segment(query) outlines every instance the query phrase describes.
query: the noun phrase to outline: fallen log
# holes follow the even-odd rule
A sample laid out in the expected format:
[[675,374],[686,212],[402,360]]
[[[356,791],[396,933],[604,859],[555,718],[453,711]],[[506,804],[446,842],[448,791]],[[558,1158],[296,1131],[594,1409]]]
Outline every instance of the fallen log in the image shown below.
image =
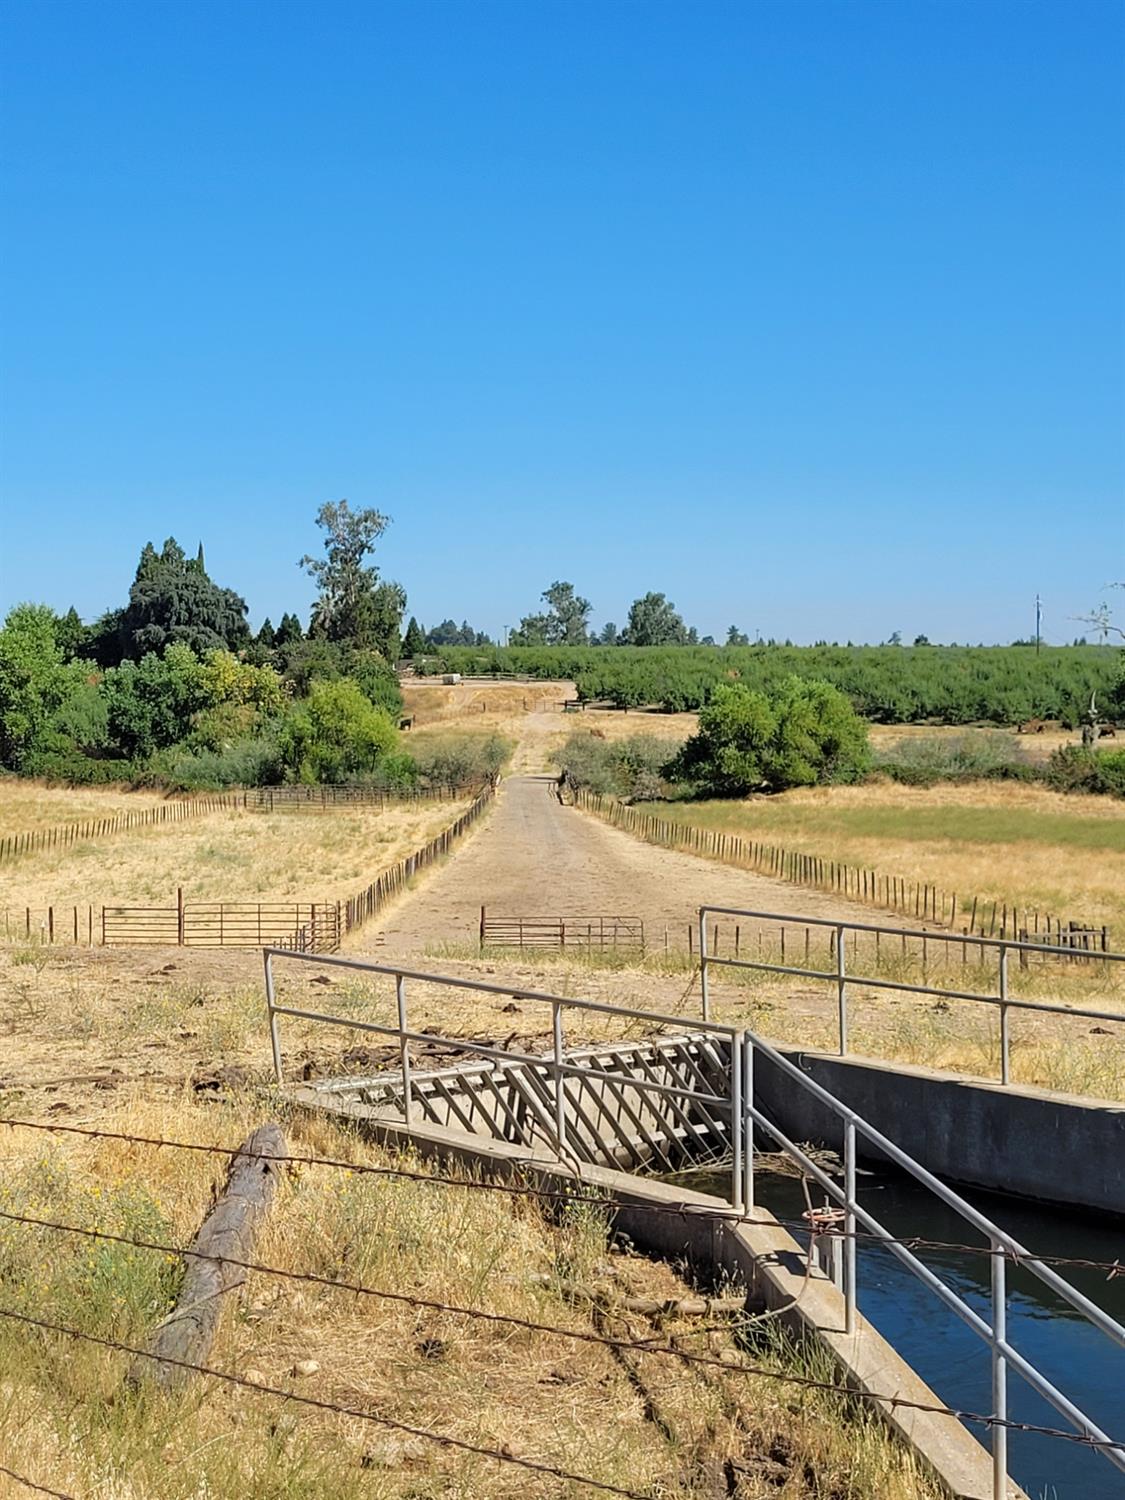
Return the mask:
[[137,1359],[128,1377],[131,1384],[153,1381],[166,1388],[182,1382],[191,1372],[163,1360],[172,1359],[203,1364],[218,1330],[226,1294],[244,1284],[248,1272],[229,1260],[250,1260],[257,1231],[272,1202],[283,1163],[262,1158],[286,1155],[286,1142],[279,1125],[271,1123],[259,1127],[247,1138],[232,1161],[224,1188],[216,1198],[185,1257],[185,1275],[176,1307],[155,1329],[149,1350],[154,1358]]

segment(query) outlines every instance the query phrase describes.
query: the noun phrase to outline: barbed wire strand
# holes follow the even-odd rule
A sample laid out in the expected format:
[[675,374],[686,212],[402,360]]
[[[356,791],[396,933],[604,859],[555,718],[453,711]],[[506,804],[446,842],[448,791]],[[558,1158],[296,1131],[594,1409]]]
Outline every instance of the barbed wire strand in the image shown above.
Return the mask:
[[[422,1297],[417,1295],[324,1276],[314,1272],[299,1272],[245,1259],[184,1248],[95,1229],[0,1210],[0,1219],[171,1256],[203,1260],[249,1272],[317,1285],[325,1288],[435,1311],[612,1348],[616,1350],[672,1356],[678,1359],[737,1371],[740,1367],[712,1357],[696,1355],[656,1341],[617,1339],[583,1330],[573,1330],[509,1314],[497,1313]],[[709,1331],[731,1331],[729,1323]]]
[[[569,1204],[588,1204],[602,1209],[716,1220],[734,1225],[794,1228],[808,1233],[807,1221],[772,1216],[768,1222],[743,1212],[688,1203],[663,1205],[628,1202],[601,1194],[441,1175],[403,1167],[350,1162],[343,1159],[316,1155],[255,1152],[251,1155],[268,1162],[296,1167],[324,1167],[357,1174],[399,1178],[428,1185],[498,1192],[508,1195]],[[187,1142],[87,1127],[0,1117],[0,1125],[54,1134],[59,1133],[166,1149],[183,1150],[232,1158],[246,1154],[242,1148],[209,1143]],[[889,1237],[871,1231],[834,1229],[825,1231],[825,1236],[868,1240],[878,1245],[951,1251],[990,1257],[998,1253],[990,1247],[917,1236]],[[1026,1257],[1005,1249],[1004,1258],[1017,1266],[1030,1259],[1051,1266],[1107,1272],[1107,1280],[1125,1276],[1125,1261],[1029,1253]],[[529,1161],[528,1168],[534,1171],[538,1164]]]
[[639,1492],[562,1469],[554,1465],[408,1424],[382,1414],[342,1405],[242,1377],[209,1366],[163,1354],[159,1355],[114,1339],[96,1335],[0,1307],[0,1317],[19,1323],[167,1366],[180,1369],[302,1405],[369,1422],[449,1448],[520,1467],[526,1470],[569,1482],[580,1484],[631,1500],[652,1500]]
[[31,1479],[0,1463],[0,1474],[31,1490],[50,1497],[54,1500],[77,1500],[72,1495]]
[[[1098,1449],[1125,1451],[1125,1441],[1096,1439],[1087,1435],[906,1398],[844,1387],[834,1382],[742,1363],[734,1365],[715,1357],[697,1354],[654,1342],[620,1340],[582,1330],[569,1330],[508,1315],[496,1314],[349,1283],[337,1282],[307,1273],[295,1273],[195,1251],[186,1252],[111,1235],[103,1231],[79,1230],[79,1234],[112,1239],[141,1248],[151,1248],[280,1275],[317,1282],[345,1291],[412,1304],[430,1309],[519,1327],[624,1351],[668,1356],[690,1364],[722,1369],[727,1374],[750,1375],[849,1398],[860,1398],[889,1406],[892,1411],[900,1408],[955,1418],[963,1422],[1039,1434]],[[219,1371],[147,1351],[0,1307],[0,1318],[6,1318],[172,1366],[180,1367],[298,1401],[312,1400]],[[421,1437],[427,1433],[382,1417],[370,1418]],[[434,1438],[490,1456],[495,1455],[456,1439]],[[321,1402],[311,1402],[348,1415],[365,1416],[360,1412]],[[595,1483],[574,1475],[555,1474],[579,1482]],[[526,1467],[535,1467],[533,1462],[510,1458]],[[629,1496],[632,1492],[601,1486]]]

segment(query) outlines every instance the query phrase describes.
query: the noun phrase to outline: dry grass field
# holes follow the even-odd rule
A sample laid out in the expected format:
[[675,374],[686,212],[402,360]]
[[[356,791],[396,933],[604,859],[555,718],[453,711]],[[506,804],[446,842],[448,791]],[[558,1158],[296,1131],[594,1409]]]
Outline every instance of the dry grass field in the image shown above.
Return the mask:
[[261,901],[339,899],[368,884],[379,872],[434,836],[468,806],[469,799],[326,811],[221,812],[171,826],[137,830],[60,849],[32,853],[0,866],[0,910],[95,904],[166,904],[175,901],[176,887],[183,887],[185,899]]
[[496,721],[516,722],[530,712],[559,710],[562,701],[575,696],[576,690],[572,682],[521,682],[471,681],[447,685],[438,678],[405,679],[401,685],[405,714],[412,717],[416,726],[481,727],[485,722],[491,730],[496,727]]
[[[871,1419],[842,1411],[833,1397],[643,1352],[620,1354],[543,1333],[257,1272],[231,1297],[209,1365],[239,1377],[352,1409],[343,1416],[202,1379],[172,1397],[128,1389],[129,1356],[0,1321],[0,1441],[6,1465],[65,1492],[137,1500],[245,1494],[279,1500],[520,1497],[554,1500],[586,1488],[446,1447],[426,1436],[442,1434],[649,1494],[715,1500],[737,1473],[743,1495],[780,1494],[795,1500],[929,1500],[935,1492]],[[23,1001],[7,1007],[3,1115],[232,1146],[280,1107],[264,1085],[267,1054],[256,955],[180,955],[176,966],[150,954],[147,974],[133,955],[34,949],[2,956],[4,990]],[[694,1320],[602,1310],[568,1290],[576,1283],[605,1297],[679,1298],[691,1289],[674,1269],[613,1244],[596,1208],[546,1214],[527,1200],[451,1186],[306,1166],[287,1178],[254,1255],[262,1264],[579,1331],[682,1341],[684,1347],[739,1363],[730,1331]],[[205,1155],[1,1127],[3,1210],[175,1247],[188,1243],[206,1209],[223,1163]],[[140,1347],[177,1295],[180,1257],[6,1221],[0,1225],[0,1272],[8,1308]],[[396,1159],[324,1123],[296,1117],[285,1124],[291,1151],[379,1167]],[[301,983],[325,1004],[320,978],[330,980],[333,1008],[369,1008],[372,997],[313,970]],[[804,1358],[770,1340],[768,1325],[752,1362],[777,1370],[809,1369]],[[421,1436],[381,1427],[361,1414],[410,1424]],[[303,1034],[296,1022],[286,1037],[299,1064]],[[20,1493],[0,1476],[0,1495]],[[461,1018],[478,1030],[485,1016]]]
[[1118,799],[1061,795],[1037,786],[981,782],[919,789],[890,784],[799,790],[768,798],[658,805],[659,816],[769,841],[831,859],[847,861],[983,899],[1050,911],[1099,926],[1107,924],[1117,948],[1125,947],[1125,804]]
[[162,793],[150,791],[130,791],[123,788],[67,788],[5,775],[0,778],[0,837],[98,818],[107,818],[123,812],[136,811],[158,806],[165,800]]

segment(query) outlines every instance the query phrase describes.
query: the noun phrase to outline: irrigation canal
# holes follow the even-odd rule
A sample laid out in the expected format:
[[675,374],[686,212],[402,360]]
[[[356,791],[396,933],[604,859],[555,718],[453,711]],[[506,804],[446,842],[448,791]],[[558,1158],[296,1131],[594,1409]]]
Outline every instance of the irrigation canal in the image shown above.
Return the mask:
[[[988,1412],[991,1400],[988,1347],[885,1249],[859,1240],[859,1288],[860,1310],[945,1401],[960,1409]],[[1008,1334],[1011,1341],[1112,1436],[1125,1434],[1125,1351],[1118,1349],[1028,1272],[1009,1266]],[[1123,1500],[1125,1478],[1093,1450],[1034,1434],[1011,1432],[1009,1439],[1009,1473],[1037,1500]],[[1125,1227],[993,1194],[959,1189],[962,1195],[1036,1253],[1125,1262]],[[861,1198],[896,1235],[970,1243],[966,1222],[905,1175],[879,1171],[862,1178]],[[988,1256],[920,1248],[915,1252],[986,1318],[990,1317]],[[764,1170],[756,1178],[756,1201],[783,1219],[799,1219],[807,1206],[799,1180]],[[1125,1275],[1108,1280],[1105,1272],[1059,1267],[1069,1282],[1116,1318],[1125,1322]],[[1009,1378],[1009,1415],[1014,1419],[1065,1429],[1065,1420],[1012,1373]],[[675,1178],[686,1185],[726,1197],[730,1172],[701,1169]],[[987,1433],[972,1429],[987,1444]]]

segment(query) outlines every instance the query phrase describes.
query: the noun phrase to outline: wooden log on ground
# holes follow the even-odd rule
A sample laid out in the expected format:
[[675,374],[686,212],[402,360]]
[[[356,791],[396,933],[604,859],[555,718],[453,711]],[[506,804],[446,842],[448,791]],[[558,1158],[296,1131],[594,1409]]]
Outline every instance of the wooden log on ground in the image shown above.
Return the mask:
[[271,1205],[284,1163],[262,1158],[286,1155],[286,1141],[279,1125],[272,1123],[257,1128],[241,1146],[229,1169],[226,1184],[212,1206],[186,1255],[186,1272],[176,1308],[157,1326],[149,1348],[155,1359],[137,1359],[129,1373],[130,1384],[153,1381],[167,1388],[182,1382],[192,1373],[177,1365],[158,1362],[169,1359],[205,1364],[225,1306],[225,1296],[246,1282],[247,1271],[229,1262],[250,1260],[257,1231]]

